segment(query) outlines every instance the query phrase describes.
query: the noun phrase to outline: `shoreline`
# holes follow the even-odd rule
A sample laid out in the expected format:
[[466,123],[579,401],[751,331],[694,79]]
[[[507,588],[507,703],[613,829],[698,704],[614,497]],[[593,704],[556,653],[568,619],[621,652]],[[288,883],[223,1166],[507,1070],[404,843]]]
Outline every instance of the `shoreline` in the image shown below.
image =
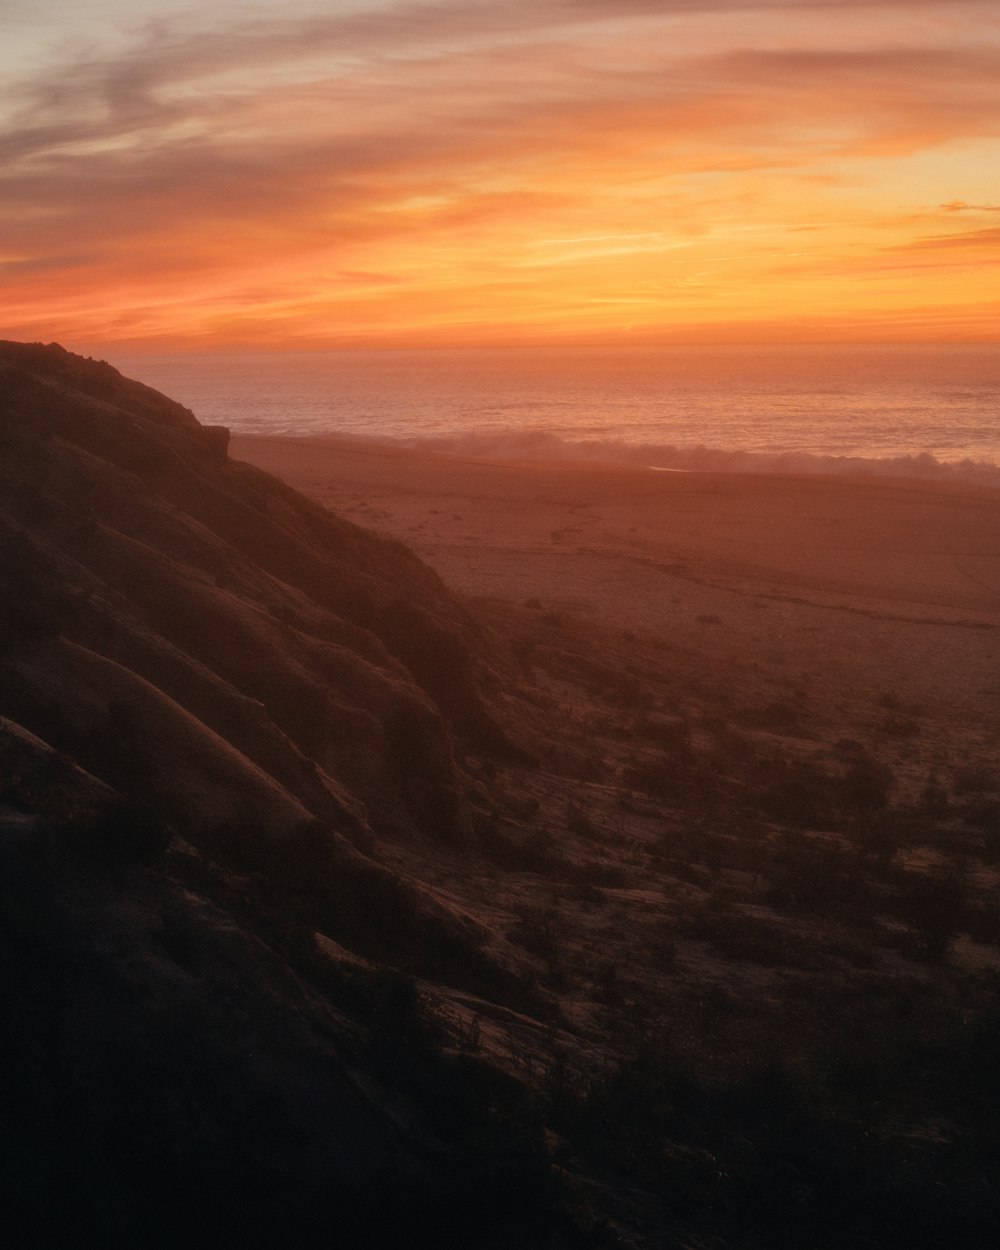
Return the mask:
[[518,448],[519,435],[465,435],[404,438],[393,436],[368,436],[349,433],[256,433],[231,429],[231,437],[252,442],[306,444],[377,454],[408,454],[473,463],[573,468],[577,466],[626,471],[804,478],[841,478],[868,481],[895,481],[961,488],[967,486],[1000,495],[1000,462],[965,457],[959,460],[940,460],[929,450],[881,456],[800,451],[763,451],[704,446],[620,442],[616,440],[564,440],[555,435],[534,441],[528,432],[522,449]]

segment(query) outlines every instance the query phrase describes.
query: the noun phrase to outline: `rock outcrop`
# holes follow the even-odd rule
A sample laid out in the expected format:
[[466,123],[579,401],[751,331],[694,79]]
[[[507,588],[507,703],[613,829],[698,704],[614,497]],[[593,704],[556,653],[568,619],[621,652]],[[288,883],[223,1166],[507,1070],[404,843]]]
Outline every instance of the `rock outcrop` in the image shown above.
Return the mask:
[[[415,824],[433,836],[459,837],[463,820],[456,776],[455,750],[509,747],[482,695],[492,676],[479,658],[479,630],[433,572],[400,544],[384,540],[320,509],[265,474],[226,459],[222,433],[200,426],[189,411],[109,368],[49,346],[0,344],[0,447],[4,487],[0,505],[0,549],[4,574],[7,710],[22,715],[29,729],[55,735],[99,775],[110,767],[122,785],[143,785],[159,803],[175,798],[177,828],[206,828],[238,817],[246,804],[294,823],[305,811],[349,834],[366,826],[368,812],[382,827]],[[107,745],[116,740],[128,744],[132,777],[126,780]],[[189,788],[202,791],[198,803],[183,798]]]

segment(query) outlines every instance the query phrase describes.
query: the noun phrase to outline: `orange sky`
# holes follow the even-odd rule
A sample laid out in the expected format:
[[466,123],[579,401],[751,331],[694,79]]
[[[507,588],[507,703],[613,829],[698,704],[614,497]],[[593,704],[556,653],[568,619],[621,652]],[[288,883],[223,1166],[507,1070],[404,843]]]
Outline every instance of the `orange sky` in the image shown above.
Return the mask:
[[993,0],[909,0],[907,4],[744,0],[562,0],[378,2],[219,4],[197,11],[171,0],[11,0],[0,64],[0,338],[56,340],[81,351],[111,346],[150,351],[564,341],[997,340],[1000,318],[1000,9]]

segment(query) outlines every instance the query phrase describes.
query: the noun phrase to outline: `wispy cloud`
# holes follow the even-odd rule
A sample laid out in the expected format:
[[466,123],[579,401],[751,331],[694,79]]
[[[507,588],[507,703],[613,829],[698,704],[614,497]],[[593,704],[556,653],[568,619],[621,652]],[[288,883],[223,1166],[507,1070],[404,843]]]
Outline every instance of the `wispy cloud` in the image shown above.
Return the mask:
[[[764,6],[748,0],[539,0],[502,5],[453,1],[286,15],[259,5],[234,22],[180,15],[137,24],[129,38],[40,61],[0,91],[0,288],[15,324],[122,326],[137,334],[181,334],[185,316],[217,332],[245,323],[256,292],[256,314],[336,336],[365,300],[365,315],[396,327],[440,315],[442,323],[506,324],[519,308],[572,323],[574,303],[595,306],[625,298],[644,263],[665,266],[663,295],[692,284],[681,255],[690,250],[700,286],[719,301],[734,240],[742,239],[730,281],[757,283],[762,257],[794,233],[814,232],[858,267],[887,248],[986,246],[989,231],[970,232],[980,243],[930,242],[923,208],[934,195],[913,193],[911,232],[887,244],[881,233],[905,217],[891,166],[957,145],[991,144],[1000,139],[1000,38],[972,38],[983,25],[971,0],[930,0],[924,5],[791,0]],[[965,195],[938,206],[949,213],[998,211],[971,172]],[[85,311],[99,289],[115,307],[114,316]],[[916,10],[928,14],[928,26],[889,19]]]
[[949,251],[955,249],[963,250],[990,251],[995,263],[1000,264],[1000,226],[957,234],[923,237],[898,245],[895,250],[908,251],[940,250]]
[[940,208],[948,212],[1000,212],[1000,205],[992,204],[970,204],[964,201],[958,200],[954,200],[940,205]]

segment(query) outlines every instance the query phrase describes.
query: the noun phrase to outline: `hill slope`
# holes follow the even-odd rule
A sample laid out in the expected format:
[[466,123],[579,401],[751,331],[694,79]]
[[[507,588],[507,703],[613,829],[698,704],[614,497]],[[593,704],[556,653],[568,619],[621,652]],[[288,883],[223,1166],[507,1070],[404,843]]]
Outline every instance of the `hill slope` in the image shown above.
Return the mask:
[[441,1063],[416,1010],[409,974],[525,1002],[531,993],[485,949],[491,936],[475,921],[378,862],[386,837],[460,842],[469,835],[462,758],[472,749],[517,754],[487,704],[499,677],[482,661],[482,633],[436,576],[403,547],[341,521],[260,472],[227,460],[225,430],[201,427],[189,411],[109,368],[51,346],[0,344],[0,561],[5,599],[0,625],[0,854],[3,858],[3,1066],[15,1095],[4,1111],[5,1147],[20,1142],[3,1195],[25,1246],[57,1244],[68,1228],[99,1246],[274,1243],[367,1245],[394,1242],[417,1220],[427,1244],[471,1244],[502,1219],[493,1201],[536,1167],[498,1153],[485,1145],[492,1114],[485,1096],[444,1115]]

